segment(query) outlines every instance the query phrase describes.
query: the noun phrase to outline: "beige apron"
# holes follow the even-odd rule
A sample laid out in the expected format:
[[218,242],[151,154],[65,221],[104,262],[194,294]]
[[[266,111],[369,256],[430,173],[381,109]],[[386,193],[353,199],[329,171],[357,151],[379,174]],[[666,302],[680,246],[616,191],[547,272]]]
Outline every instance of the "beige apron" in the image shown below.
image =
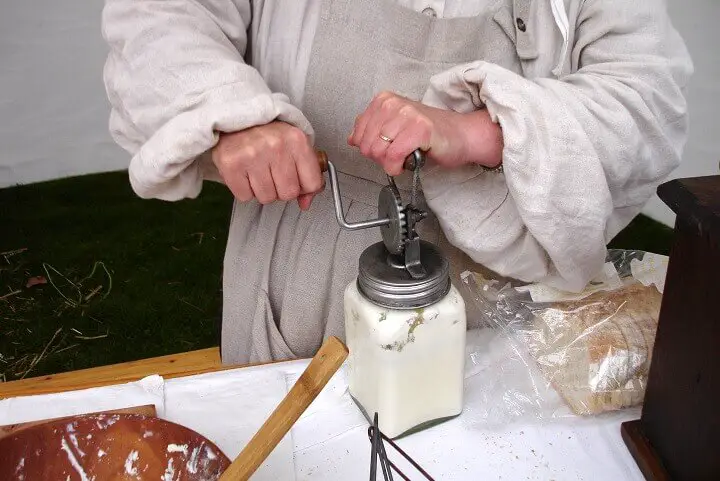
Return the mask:
[[[345,142],[357,115],[363,111],[376,93],[386,89],[417,100],[422,97],[431,76],[454,65],[484,59],[519,72],[522,66],[514,40],[515,25],[512,0],[489,0],[486,11],[477,17],[440,19],[399,6],[391,0],[323,0],[308,73],[302,109],[316,131],[316,146],[326,151],[339,170],[346,219],[354,221],[377,217],[377,194],[387,179],[382,171]],[[340,229],[335,218],[330,188],[316,198],[309,212],[302,213],[294,202],[261,206],[254,202],[235,203],[224,265],[223,297],[222,354],[224,363],[244,363],[312,356],[327,336],[335,335],[344,340],[343,290],[356,277],[358,257],[367,246],[381,239],[378,229],[351,232]],[[433,217],[421,223],[420,236],[442,247],[451,262],[453,281],[458,282],[460,272],[465,269],[484,270],[447,242]],[[409,175],[397,179],[401,188],[408,189]]]

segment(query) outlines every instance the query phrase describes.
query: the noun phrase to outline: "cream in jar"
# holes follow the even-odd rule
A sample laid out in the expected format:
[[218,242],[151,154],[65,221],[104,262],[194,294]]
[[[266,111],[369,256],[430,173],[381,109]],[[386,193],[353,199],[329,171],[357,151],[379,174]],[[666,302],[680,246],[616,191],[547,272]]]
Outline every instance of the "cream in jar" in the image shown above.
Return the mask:
[[421,278],[415,278],[409,274],[404,265],[387,252],[382,242],[371,246],[360,257],[358,278],[347,286],[345,293],[345,318],[346,340],[348,348],[349,387],[352,397],[370,420],[378,412],[380,430],[389,437],[394,438],[460,414],[463,406],[466,318],[464,300],[449,280],[449,264],[434,245],[421,241],[421,261],[426,274]]

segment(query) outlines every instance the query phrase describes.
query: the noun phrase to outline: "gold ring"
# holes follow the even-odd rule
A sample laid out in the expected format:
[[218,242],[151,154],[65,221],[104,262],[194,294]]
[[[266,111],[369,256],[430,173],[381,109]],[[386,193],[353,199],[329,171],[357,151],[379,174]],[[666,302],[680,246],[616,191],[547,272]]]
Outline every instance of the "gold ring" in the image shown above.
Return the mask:
[[390,138],[382,134],[380,134],[379,137],[383,140],[387,142],[393,142],[393,139]]

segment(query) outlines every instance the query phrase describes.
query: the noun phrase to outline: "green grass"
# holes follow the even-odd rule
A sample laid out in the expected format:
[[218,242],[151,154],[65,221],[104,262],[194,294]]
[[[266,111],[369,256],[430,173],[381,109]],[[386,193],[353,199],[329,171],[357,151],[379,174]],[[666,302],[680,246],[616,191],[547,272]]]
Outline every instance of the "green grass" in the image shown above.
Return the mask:
[[[137,198],[130,189],[125,171],[72,178],[0,190],[0,253],[0,306],[0,377],[4,374],[7,380],[96,366],[209,347],[218,344],[221,313],[221,270],[232,198],[223,186],[207,183],[199,199],[171,203]],[[611,243],[612,247],[641,249],[668,254],[672,230],[641,215]],[[27,279],[37,276],[49,276],[50,283],[26,288]]]
[[673,236],[673,229],[663,224],[659,223],[648,217],[641,215],[635,218],[628,227],[621,232],[610,242],[609,247],[621,249],[633,249],[665,255],[669,255]]
[[[18,290],[22,292],[0,301],[0,353],[5,359],[0,368],[8,380],[16,379],[43,350],[58,329],[62,330],[29,375],[66,371],[213,346],[218,344],[221,309],[221,270],[232,198],[223,186],[207,184],[200,199],[171,203],[136,198],[129,186],[126,173],[108,173],[67,179],[0,190],[0,252],[28,249],[15,255],[0,256],[0,296]],[[25,288],[27,278],[46,275],[44,263],[58,289],[49,284]],[[96,263],[100,263],[93,277],[73,287],[91,272]],[[102,265],[111,275],[112,287],[108,292],[110,280]],[[48,355],[53,349],[57,351],[76,345],[56,354]],[[78,304],[79,293],[88,299]],[[80,339],[106,335],[96,339]]]

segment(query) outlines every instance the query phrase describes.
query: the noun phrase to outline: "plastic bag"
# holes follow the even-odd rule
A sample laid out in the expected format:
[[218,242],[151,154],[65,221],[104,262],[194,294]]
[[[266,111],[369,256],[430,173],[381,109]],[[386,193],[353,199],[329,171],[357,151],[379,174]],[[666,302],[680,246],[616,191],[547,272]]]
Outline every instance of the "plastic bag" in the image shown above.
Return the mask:
[[668,257],[638,251],[610,250],[602,273],[580,293],[567,293],[541,285],[504,285],[471,272],[462,273],[460,289],[470,302],[482,328],[468,338],[469,363],[467,376],[483,375],[483,382],[473,384],[482,387],[481,402],[471,407],[475,417],[485,421],[503,423],[518,417],[540,419],[592,415],[638,406],[642,403],[652,353]]

